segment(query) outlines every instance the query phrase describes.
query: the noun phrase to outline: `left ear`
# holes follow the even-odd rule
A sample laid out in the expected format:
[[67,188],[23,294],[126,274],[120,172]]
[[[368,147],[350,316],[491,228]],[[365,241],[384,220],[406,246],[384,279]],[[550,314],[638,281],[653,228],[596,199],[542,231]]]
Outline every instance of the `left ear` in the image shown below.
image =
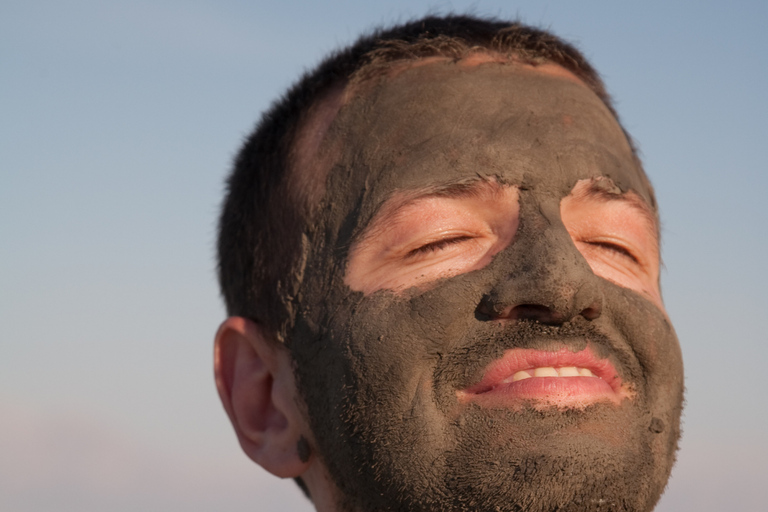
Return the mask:
[[222,323],[216,335],[215,348],[215,368],[216,382],[220,398],[234,428],[242,448],[251,459],[275,475],[284,478],[301,476],[311,464],[307,457],[302,461],[297,448],[303,433],[309,430],[299,409],[290,354],[284,346],[267,337],[259,324],[242,317],[230,317]]

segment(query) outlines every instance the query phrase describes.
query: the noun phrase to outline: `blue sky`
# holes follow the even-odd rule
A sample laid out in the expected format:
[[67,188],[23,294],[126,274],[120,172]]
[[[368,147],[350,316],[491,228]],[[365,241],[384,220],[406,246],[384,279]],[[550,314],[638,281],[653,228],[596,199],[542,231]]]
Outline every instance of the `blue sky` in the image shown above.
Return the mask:
[[408,2],[111,1],[27,1],[0,3],[0,385],[0,508],[22,512],[126,510],[311,510],[290,482],[281,482],[261,471],[241,454],[214,391],[211,364],[213,334],[224,315],[214,278],[215,223],[224,180],[232,157],[263,109],[306,69],[365,29],[434,12],[470,12],[513,18],[548,28],[581,47],[605,78],[624,123],[639,143],[647,171],[656,187],[663,215],[664,298],[681,340],[686,364],[687,405],[679,463],[659,510],[759,510],[767,499],[768,443],[765,439],[768,342],[763,319],[768,308],[768,213],[765,208],[768,101],[768,4],[761,2],[574,2],[568,1]]

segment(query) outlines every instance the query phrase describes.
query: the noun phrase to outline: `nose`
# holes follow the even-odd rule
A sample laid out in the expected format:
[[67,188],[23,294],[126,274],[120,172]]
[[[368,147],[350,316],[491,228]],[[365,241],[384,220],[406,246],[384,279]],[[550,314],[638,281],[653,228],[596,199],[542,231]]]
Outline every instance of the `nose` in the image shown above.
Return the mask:
[[592,286],[588,285],[573,293],[568,289],[561,290],[553,300],[549,300],[539,294],[515,294],[519,297],[510,300],[509,295],[495,290],[483,297],[477,309],[478,315],[486,319],[499,320],[533,320],[546,325],[560,325],[580,316],[590,321],[599,318],[602,313],[602,294]]
[[532,220],[527,227],[522,225],[515,242],[498,256],[492,265],[498,277],[490,291],[483,296],[477,308],[477,318],[489,320],[531,320],[550,325],[560,325],[580,316],[589,321],[599,318],[602,313],[604,300],[598,278],[592,271],[587,262],[576,247],[559,218],[559,210],[556,218]]

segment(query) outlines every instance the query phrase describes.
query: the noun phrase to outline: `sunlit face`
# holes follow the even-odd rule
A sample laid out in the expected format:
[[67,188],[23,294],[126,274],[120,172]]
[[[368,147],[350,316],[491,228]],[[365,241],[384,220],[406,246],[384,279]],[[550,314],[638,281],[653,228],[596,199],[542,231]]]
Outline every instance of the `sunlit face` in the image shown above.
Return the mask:
[[[345,281],[350,288],[368,295],[379,290],[398,292],[414,287],[425,289],[438,280],[485,267],[497,253],[509,246],[515,235],[519,222],[518,187],[490,181],[479,181],[474,184],[398,193],[384,203],[381,210],[354,245],[349,257]],[[569,195],[561,200],[561,219],[573,242],[595,274],[619,285],[643,294],[663,310],[659,284],[659,265],[657,228],[652,210],[636,193],[606,192],[605,185],[615,186],[608,178],[592,178],[578,181]]]
[[682,398],[682,366],[678,344],[663,308],[660,292],[657,228],[650,195],[621,128],[593,92],[560,68],[491,63],[470,66],[438,61],[404,71],[357,95],[341,108],[325,136],[319,153],[334,160],[317,223],[311,228],[300,310],[290,340],[318,451],[340,491],[344,508],[368,510],[650,510],[664,488],[676,447]]

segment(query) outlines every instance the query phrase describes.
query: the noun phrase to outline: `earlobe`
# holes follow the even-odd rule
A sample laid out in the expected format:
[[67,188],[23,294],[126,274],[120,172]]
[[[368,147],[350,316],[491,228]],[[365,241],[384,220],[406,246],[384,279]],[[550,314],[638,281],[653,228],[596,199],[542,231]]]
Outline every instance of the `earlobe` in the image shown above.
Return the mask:
[[221,400],[235,430],[242,448],[250,458],[270,472],[280,477],[298,477],[309,467],[309,458],[300,456],[297,447],[305,432],[305,422],[296,401],[296,393],[290,355],[286,349],[266,336],[261,326],[250,320],[240,317],[231,317],[222,323],[216,336],[215,347],[215,365],[216,383]]

